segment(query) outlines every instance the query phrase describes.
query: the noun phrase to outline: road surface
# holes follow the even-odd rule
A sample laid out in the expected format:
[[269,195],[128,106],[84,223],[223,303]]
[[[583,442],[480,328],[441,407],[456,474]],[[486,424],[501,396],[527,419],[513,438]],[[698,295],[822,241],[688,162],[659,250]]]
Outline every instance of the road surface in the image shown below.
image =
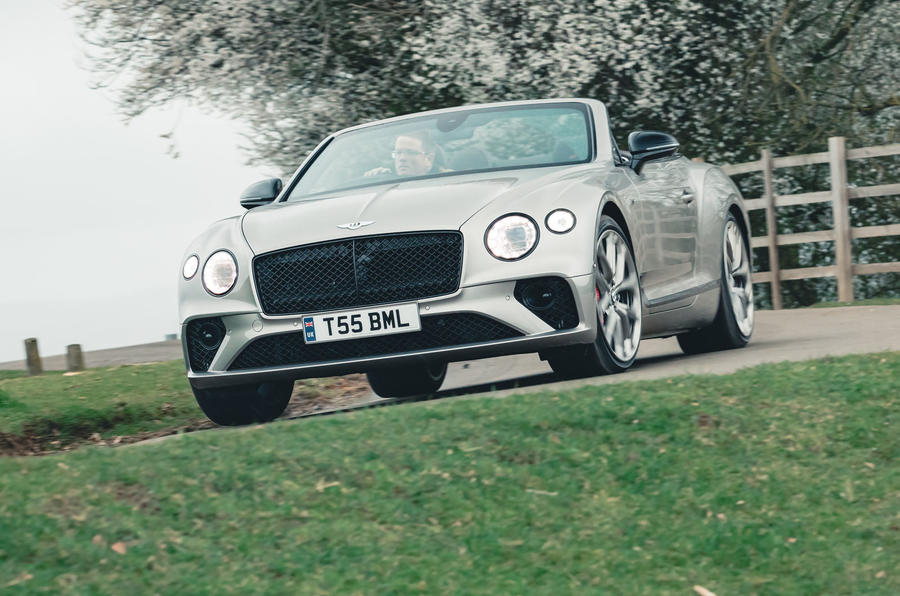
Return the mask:
[[765,311],[757,312],[756,326],[750,342],[745,348],[690,356],[682,353],[675,338],[648,340],[641,343],[635,365],[624,374],[563,381],[559,381],[547,364],[534,355],[514,356],[451,364],[442,391],[471,393],[492,390],[499,394],[522,393],[524,385],[535,390],[548,390],[635,380],[663,378],[686,374],[726,374],[740,369],[765,363],[802,360],[850,354],[900,350],[900,305],[889,305]]

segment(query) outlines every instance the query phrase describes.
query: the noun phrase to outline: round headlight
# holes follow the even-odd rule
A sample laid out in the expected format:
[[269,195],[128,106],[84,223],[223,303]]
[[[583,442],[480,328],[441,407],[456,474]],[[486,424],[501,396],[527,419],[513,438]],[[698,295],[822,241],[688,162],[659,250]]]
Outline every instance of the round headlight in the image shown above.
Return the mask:
[[522,258],[531,252],[538,240],[538,231],[537,227],[532,219],[522,214],[510,214],[495,220],[488,228],[485,238],[485,243],[490,253],[496,258],[503,260],[514,260]]
[[572,212],[566,209],[558,209],[549,213],[545,220],[546,227],[552,232],[560,234],[570,231],[574,226],[576,222],[576,218]]
[[197,271],[199,267],[199,259],[197,255],[190,255],[183,265],[183,277],[188,280],[193,278]]
[[216,252],[211,255],[204,266],[202,278],[204,287],[212,294],[219,296],[223,295],[230,291],[234,285],[237,277],[237,265],[233,256],[227,251],[222,250]]

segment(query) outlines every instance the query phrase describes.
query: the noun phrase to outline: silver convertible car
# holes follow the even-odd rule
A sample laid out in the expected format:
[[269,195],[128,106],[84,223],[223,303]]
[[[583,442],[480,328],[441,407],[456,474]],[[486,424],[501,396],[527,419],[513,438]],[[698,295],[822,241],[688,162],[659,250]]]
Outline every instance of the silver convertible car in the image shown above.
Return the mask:
[[662,132],[632,132],[626,151],[616,146],[604,103],[588,99],[560,99],[487,104],[424,112],[356,126],[330,135],[310,153],[286,184],[275,178],[250,186],[241,197],[244,214],[215,223],[192,243],[185,255],[180,283],[180,318],[188,377],[200,407],[216,424],[233,425],[273,419],[285,411],[295,379],[364,372],[378,396],[411,396],[438,391],[451,361],[537,351],[560,376],[584,376],[621,372],[632,366],[642,339],[675,335],[686,353],[744,346],[754,325],[748,221],[739,190],[718,167],[682,158],[676,139]]

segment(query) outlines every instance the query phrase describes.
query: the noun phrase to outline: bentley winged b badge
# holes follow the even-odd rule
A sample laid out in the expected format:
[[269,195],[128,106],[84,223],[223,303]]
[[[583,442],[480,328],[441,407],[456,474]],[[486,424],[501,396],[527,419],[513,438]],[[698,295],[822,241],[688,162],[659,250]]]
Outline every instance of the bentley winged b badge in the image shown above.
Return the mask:
[[370,225],[376,222],[373,221],[359,221],[343,224],[337,225],[338,228],[352,230],[356,230],[362,227]]

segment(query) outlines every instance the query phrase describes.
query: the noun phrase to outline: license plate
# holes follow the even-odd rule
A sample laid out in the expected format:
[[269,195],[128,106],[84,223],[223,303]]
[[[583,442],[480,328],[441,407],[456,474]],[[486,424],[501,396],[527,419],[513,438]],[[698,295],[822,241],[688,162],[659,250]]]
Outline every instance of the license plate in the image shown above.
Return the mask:
[[417,331],[421,330],[421,326],[417,303],[355,310],[303,317],[304,339],[307,344],[327,342]]

